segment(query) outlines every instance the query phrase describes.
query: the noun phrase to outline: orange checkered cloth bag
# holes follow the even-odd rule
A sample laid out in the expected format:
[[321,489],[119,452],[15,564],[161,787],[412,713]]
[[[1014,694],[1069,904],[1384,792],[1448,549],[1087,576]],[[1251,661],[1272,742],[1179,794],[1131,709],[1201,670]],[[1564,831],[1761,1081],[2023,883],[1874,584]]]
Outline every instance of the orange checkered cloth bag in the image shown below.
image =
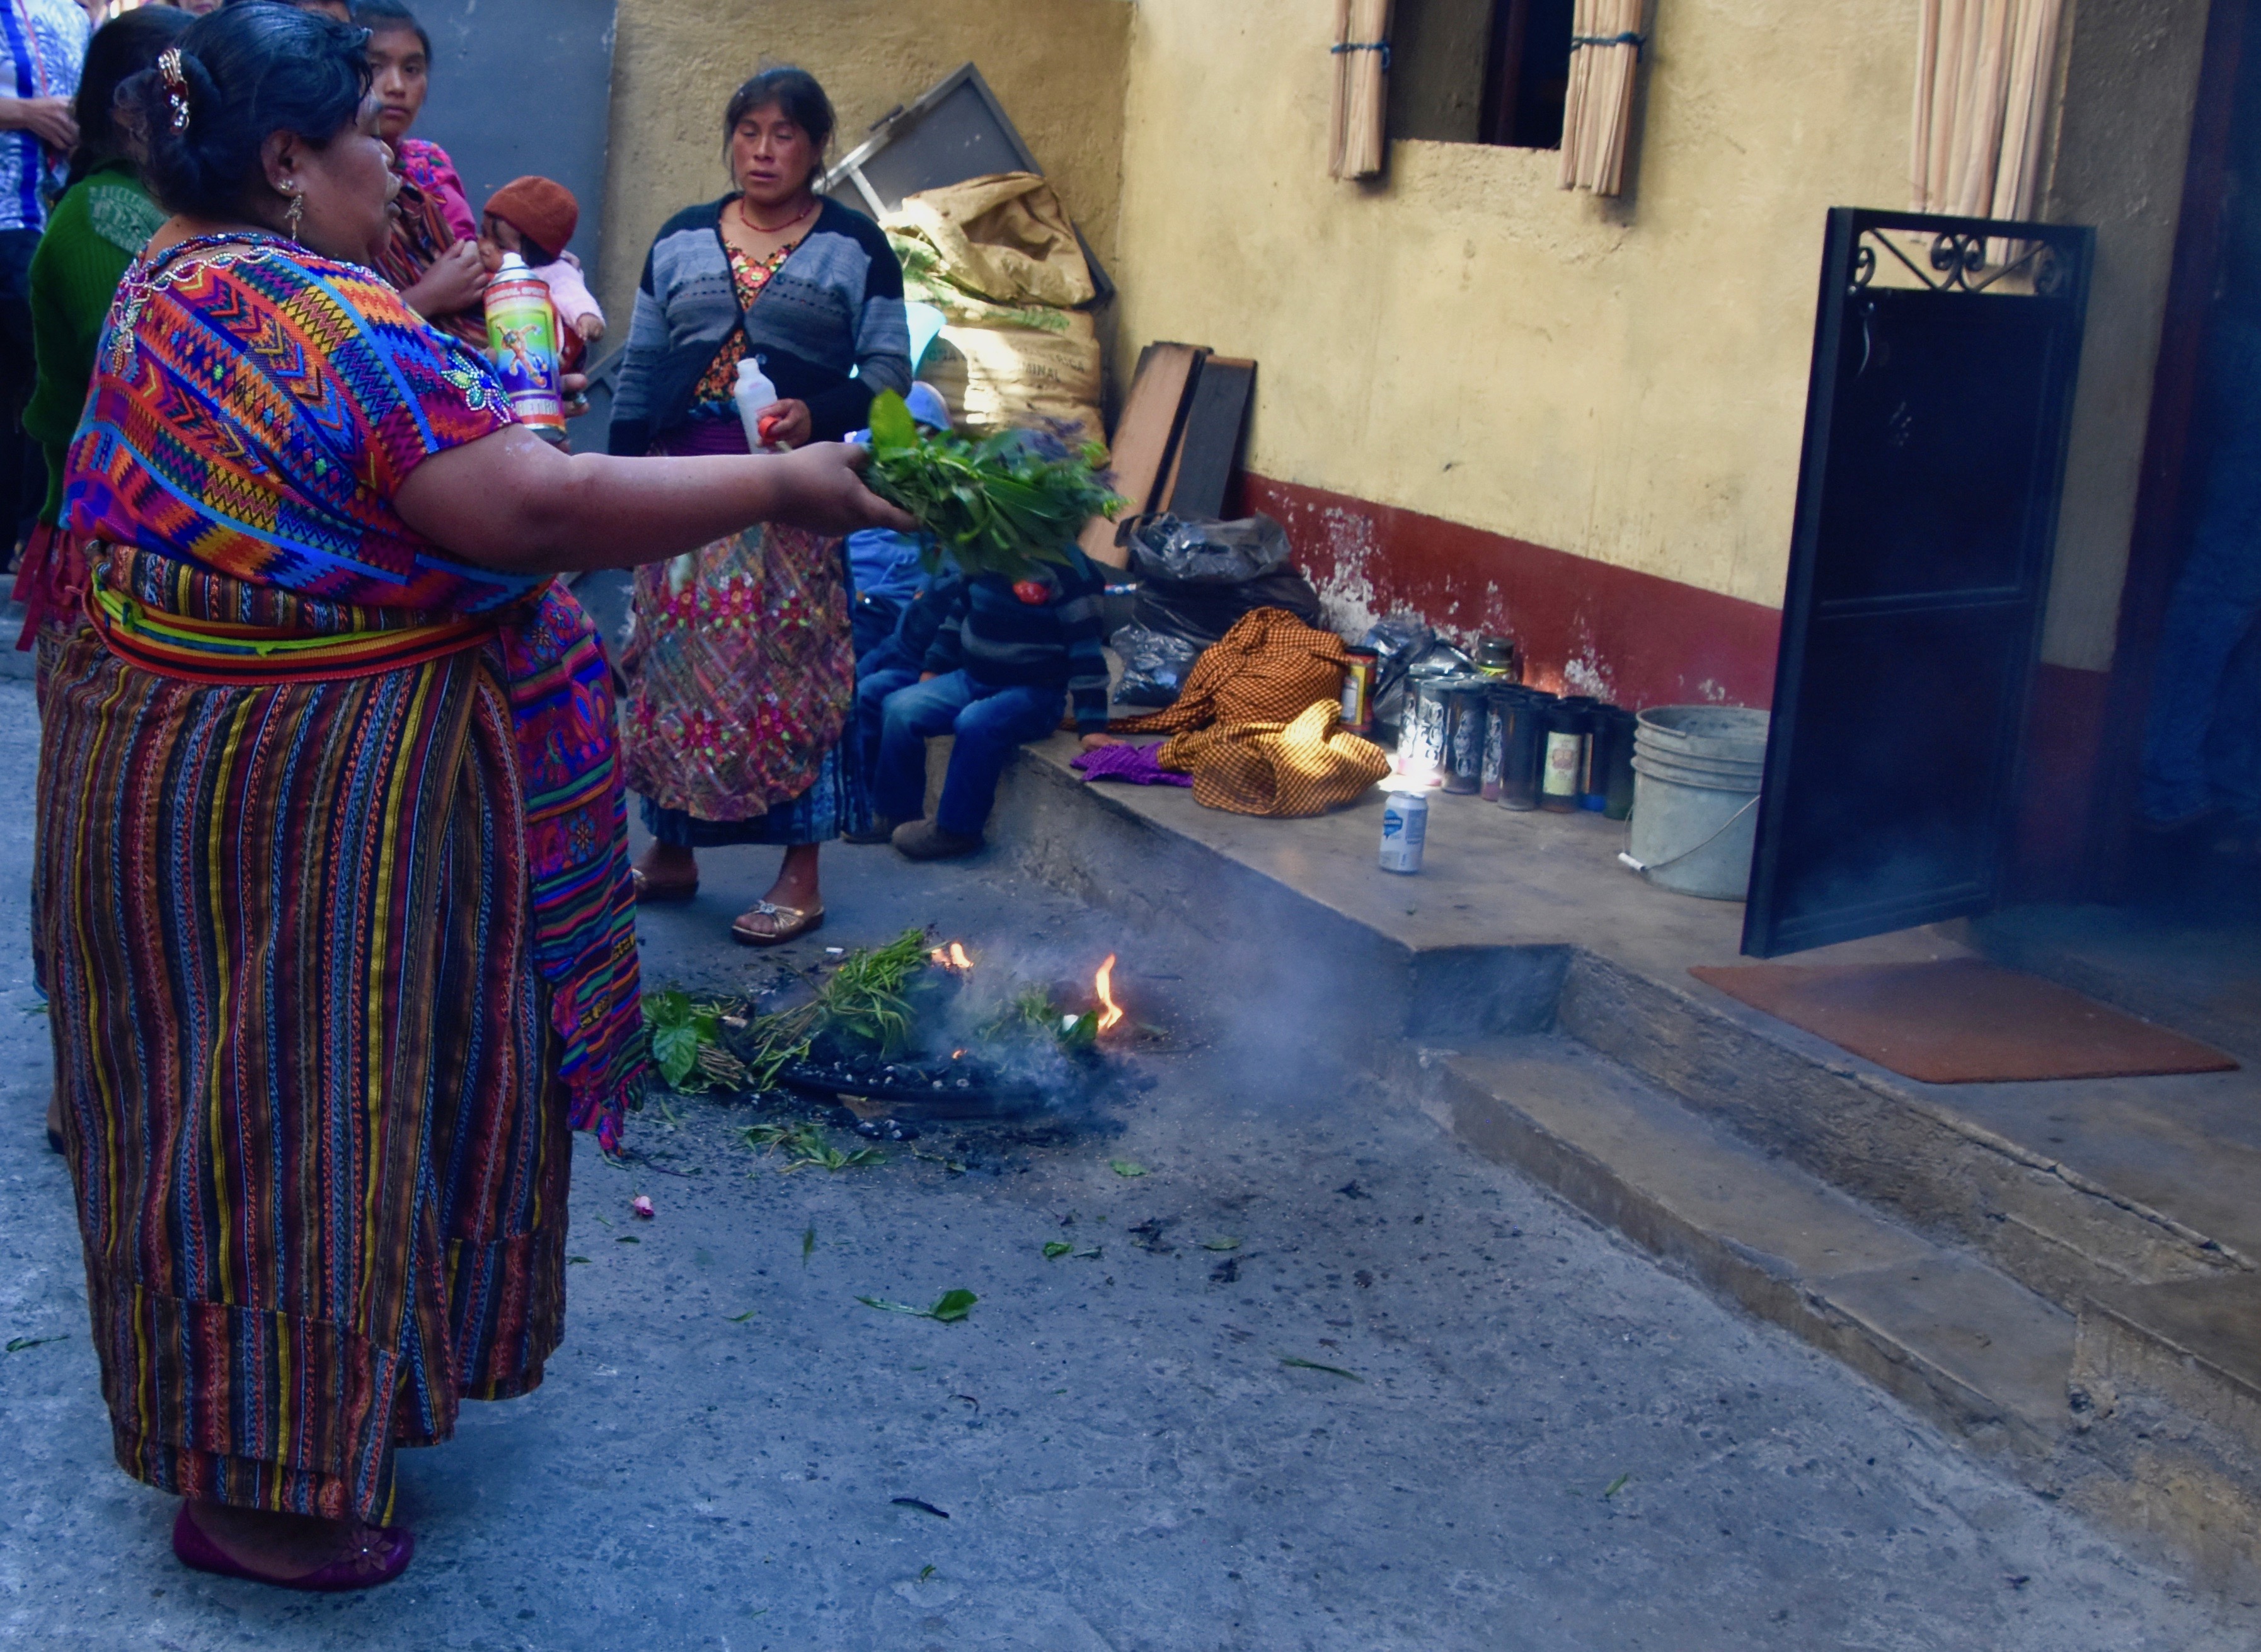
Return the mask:
[[1316,815],[1353,801],[1389,772],[1389,760],[1379,747],[1340,728],[1340,695],[1348,658],[1341,639],[1308,626],[1287,610],[1269,607],[1250,611],[1197,661],[1177,702],[1161,711],[1111,724],[1115,733],[1164,732],[1173,735],[1156,755],[1160,768],[1192,776],[1195,800],[1208,807],[1253,815],[1291,817]]

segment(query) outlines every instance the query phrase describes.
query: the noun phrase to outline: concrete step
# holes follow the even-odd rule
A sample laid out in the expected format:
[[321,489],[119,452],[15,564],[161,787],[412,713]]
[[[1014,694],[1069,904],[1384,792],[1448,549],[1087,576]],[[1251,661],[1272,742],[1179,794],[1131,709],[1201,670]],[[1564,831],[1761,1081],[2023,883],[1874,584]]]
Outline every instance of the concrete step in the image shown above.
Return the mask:
[[1425,1099],[1451,1132],[1486,1156],[1511,1165],[1691,1277],[1853,1366],[1906,1403],[1982,1447],[2046,1470],[2071,1425],[2067,1388],[2075,1350],[2075,1318],[1990,1268],[1885,1219],[1778,1156],[1770,1156],[1566,1038],[1541,1037],[1498,1040],[1471,1050],[1425,1052]]
[[2171,1553],[2193,1568],[2200,1583],[2221,1592],[2250,1595],[2261,1584],[2261,1529],[2255,1514],[2261,1490],[2261,1281],[2247,1276],[2121,1289],[2090,1302],[2080,1315],[2070,1393],[2082,1449],[2116,1472],[2087,1486],[2081,1499],[2114,1525],[2143,1534],[2155,1552]]
[[[2233,1189],[2261,1185],[2261,1151],[2241,1138],[2243,1104],[2220,1084],[2150,1079],[2141,1098],[2106,1080],[2084,1085],[1926,1086],[1890,1073],[1687,978],[1644,972],[1588,950],[1569,961],[1554,1024],[1766,1150],[1786,1154],[1819,1177],[1924,1232],[1970,1249],[2069,1312],[2120,1287],[2252,1275],[2255,1204]],[[2157,1106],[2161,1095],[2183,1096],[2184,1106]],[[2250,1076],[2223,1074],[2243,1090]]]

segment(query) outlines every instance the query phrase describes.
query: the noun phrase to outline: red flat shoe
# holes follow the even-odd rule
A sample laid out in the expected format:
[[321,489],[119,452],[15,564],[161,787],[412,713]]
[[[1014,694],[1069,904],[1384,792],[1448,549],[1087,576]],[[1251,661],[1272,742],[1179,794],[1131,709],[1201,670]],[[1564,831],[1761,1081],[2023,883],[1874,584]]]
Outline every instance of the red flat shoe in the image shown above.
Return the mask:
[[185,1502],[177,1514],[171,1542],[177,1559],[191,1569],[290,1590],[315,1592],[346,1592],[372,1588],[394,1580],[406,1569],[414,1552],[414,1536],[407,1527],[377,1528],[372,1544],[357,1555],[342,1557],[296,1578],[279,1578],[255,1572],[230,1557],[193,1521]]

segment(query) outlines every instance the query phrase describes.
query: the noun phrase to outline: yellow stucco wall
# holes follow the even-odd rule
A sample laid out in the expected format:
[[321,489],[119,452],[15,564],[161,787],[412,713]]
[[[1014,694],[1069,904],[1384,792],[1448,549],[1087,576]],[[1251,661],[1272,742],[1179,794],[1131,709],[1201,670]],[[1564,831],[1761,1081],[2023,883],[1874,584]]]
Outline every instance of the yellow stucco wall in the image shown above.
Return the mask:
[[798,63],[823,82],[840,118],[834,158],[858,144],[871,123],[969,60],[976,62],[1103,261],[1115,260],[1130,4],[1124,0],[620,0],[601,295],[609,312],[624,321],[642,257],[657,226],[681,207],[721,195],[729,185],[721,158],[721,119],[729,95],[750,74],[772,62]]
[[[1140,0],[1131,40],[1120,233],[1123,347],[1175,338],[1262,362],[1248,463],[1262,474],[1402,506],[1772,606],[1780,602],[1794,499],[1824,211],[1834,204],[1904,208],[1915,32],[1914,0],[1656,0],[1627,194],[1613,204],[1554,187],[1555,154],[1458,144],[1400,142],[1380,186],[1339,184],[1325,176],[1331,6],[1321,0]],[[2143,97],[2136,142],[2101,121],[2069,120],[2057,215],[2100,224],[2104,245],[2075,451],[2077,466],[2047,652],[2061,664],[2107,664],[2168,256],[2204,0],[2076,0],[2068,79],[2078,95],[2131,40],[2143,52],[2110,94]]]

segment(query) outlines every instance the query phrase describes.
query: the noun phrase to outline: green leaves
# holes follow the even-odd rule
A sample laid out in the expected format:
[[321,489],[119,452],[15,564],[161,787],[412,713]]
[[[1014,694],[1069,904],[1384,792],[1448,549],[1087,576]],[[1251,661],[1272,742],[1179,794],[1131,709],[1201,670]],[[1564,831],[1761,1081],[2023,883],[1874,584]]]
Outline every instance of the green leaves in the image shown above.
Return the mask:
[[690,1094],[704,1093],[718,1088],[743,1088],[749,1076],[747,1067],[721,1042],[722,1006],[695,1002],[681,990],[671,988],[643,998],[643,1020],[652,1057],[670,1088]]
[[62,1335],[41,1338],[18,1337],[8,1340],[4,1347],[4,1352],[10,1354],[65,1340]]
[[920,441],[917,427],[902,395],[889,390],[873,399],[869,421],[874,451],[899,451],[915,448]]
[[956,1289],[944,1293],[931,1307],[922,1309],[876,1297],[859,1296],[855,1300],[875,1310],[909,1317],[924,1318],[944,1323],[957,1323],[965,1319],[979,1299],[973,1290]]
[[1215,1252],[1230,1252],[1238,1250],[1243,1241],[1238,1236],[1217,1236],[1203,1241],[1202,1248]]
[[945,1292],[929,1312],[930,1317],[944,1323],[953,1323],[965,1320],[979,1299],[970,1289],[958,1289]]
[[911,514],[968,576],[993,571],[1017,580],[1033,576],[1042,562],[1069,563],[1069,549],[1091,516],[1113,514],[1122,505],[1098,472],[1105,449],[1090,443],[1075,454],[1047,457],[1021,432],[1004,432],[976,443],[951,433],[922,435],[901,398],[890,391],[875,399],[870,418],[872,457],[867,478],[873,490]]
[[1119,1159],[1109,1160],[1111,1167],[1117,1175],[1125,1178],[1143,1177],[1148,1174],[1146,1167],[1133,1161]]
[[1056,1240],[1046,1242],[1043,1246],[1043,1254],[1048,1260],[1053,1260],[1071,1254],[1075,1247],[1072,1242]]
[[1306,1369],[1329,1374],[1362,1383],[1366,1380],[1355,1372],[1336,1366],[1312,1361],[1297,1356],[1279,1354],[1275,1356],[1282,1366],[1295,1368]]

